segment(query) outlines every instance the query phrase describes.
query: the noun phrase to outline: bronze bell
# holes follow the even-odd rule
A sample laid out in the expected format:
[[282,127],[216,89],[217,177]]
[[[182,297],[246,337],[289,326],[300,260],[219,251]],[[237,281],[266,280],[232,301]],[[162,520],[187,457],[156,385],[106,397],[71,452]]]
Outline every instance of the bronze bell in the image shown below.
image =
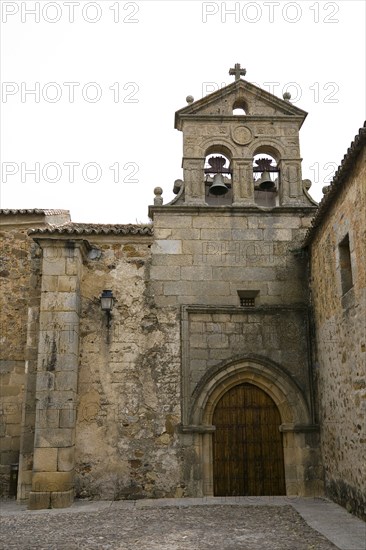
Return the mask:
[[261,176],[259,180],[255,183],[257,183],[257,188],[260,190],[269,190],[274,188],[275,186],[274,182],[271,180],[270,175],[268,171],[264,171]]
[[229,189],[224,182],[222,174],[219,173],[214,176],[213,181],[209,189],[209,193],[213,195],[218,196],[225,195],[228,191]]

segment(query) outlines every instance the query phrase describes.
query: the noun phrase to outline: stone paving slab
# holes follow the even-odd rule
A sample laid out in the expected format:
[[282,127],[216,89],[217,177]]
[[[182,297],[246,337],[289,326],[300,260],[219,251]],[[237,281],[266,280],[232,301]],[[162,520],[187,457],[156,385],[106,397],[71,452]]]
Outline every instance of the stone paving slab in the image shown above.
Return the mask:
[[199,499],[166,499],[131,501],[76,501],[72,508],[35,511],[29,511],[13,502],[0,503],[1,515],[0,548],[23,550],[72,550],[79,549],[124,550],[197,550],[204,549],[288,550],[364,550],[366,537],[363,522],[347,513],[344,509],[324,499],[309,499],[282,497],[214,497]]
[[312,528],[317,530],[338,546],[342,550],[366,550],[366,523],[349,513],[342,507],[333,502],[322,499],[299,499],[294,501],[292,505]]

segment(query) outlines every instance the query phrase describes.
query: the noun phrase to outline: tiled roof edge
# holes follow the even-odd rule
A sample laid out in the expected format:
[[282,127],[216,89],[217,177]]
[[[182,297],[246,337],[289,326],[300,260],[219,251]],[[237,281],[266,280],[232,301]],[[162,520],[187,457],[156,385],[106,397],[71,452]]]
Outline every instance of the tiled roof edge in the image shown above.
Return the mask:
[[67,214],[71,213],[67,210],[55,209],[57,210],[49,209],[0,209],[0,214],[5,215],[35,215],[33,214],[40,215],[50,216],[55,215]]
[[28,231],[28,235],[42,234],[43,235],[63,235],[67,234],[72,235],[144,235],[150,236],[153,235],[153,229],[152,225],[140,225],[136,224],[116,225],[90,224],[71,223],[58,226],[50,226],[38,229],[31,229]]
[[342,186],[345,179],[351,171],[354,165],[354,162],[366,143],[366,121],[353,140],[335,174],[326,194],[324,196],[319,204],[319,206],[315,216],[312,221],[312,225],[307,232],[303,244],[304,247],[309,245],[316,233],[317,228],[322,222],[331,205],[332,204],[343,187]]

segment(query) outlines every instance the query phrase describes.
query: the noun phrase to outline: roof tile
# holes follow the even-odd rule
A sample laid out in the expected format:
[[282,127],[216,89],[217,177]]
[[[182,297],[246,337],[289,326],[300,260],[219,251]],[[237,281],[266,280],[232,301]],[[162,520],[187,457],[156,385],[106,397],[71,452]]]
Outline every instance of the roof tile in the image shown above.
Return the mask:
[[113,234],[118,235],[153,235],[153,229],[152,225],[146,224],[147,225],[139,224],[127,224],[123,225],[115,224],[103,224],[81,223],[75,223],[71,222],[58,226],[50,226],[38,229],[30,229],[28,232],[29,235],[42,234],[51,234],[55,235],[59,234],[82,235],[109,235]]

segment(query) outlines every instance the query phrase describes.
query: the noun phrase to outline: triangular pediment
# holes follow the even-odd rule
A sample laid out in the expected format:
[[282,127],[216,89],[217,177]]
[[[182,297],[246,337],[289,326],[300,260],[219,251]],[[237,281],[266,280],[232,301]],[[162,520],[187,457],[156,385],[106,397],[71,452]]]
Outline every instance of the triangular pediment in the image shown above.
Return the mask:
[[208,95],[201,99],[196,101],[177,111],[175,117],[175,127],[181,130],[181,124],[184,119],[200,116],[211,117],[220,117],[233,116],[233,106],[242,101],[246,108],[246,117],[298,117],[301,122],[300,127],[307,114],[305,111],[296,107],[288,101],[281,99],[251,83],[241,79],[227,86]]

